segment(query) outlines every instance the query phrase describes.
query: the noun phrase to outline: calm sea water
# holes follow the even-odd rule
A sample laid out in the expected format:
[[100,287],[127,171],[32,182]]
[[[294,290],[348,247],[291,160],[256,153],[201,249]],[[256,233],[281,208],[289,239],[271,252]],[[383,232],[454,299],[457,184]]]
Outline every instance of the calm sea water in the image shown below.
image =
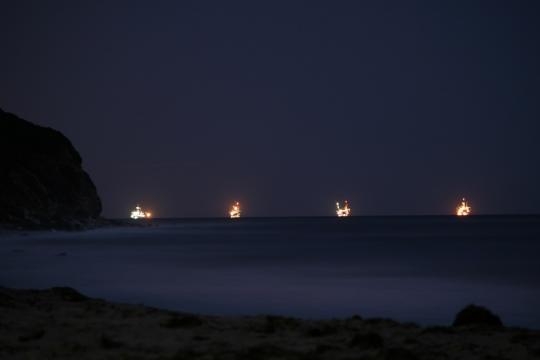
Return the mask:
[[500,315],[507,325],[540,328],[540,217],[389,217],[307,218],[173,220],[154,220],[151,227],[106,228],[82,232],[36,232],[0,234],[0,285],[19,288],[44,288],[54,286],[71,286],[90,296],[192,312],[215,314],[277,314],[311,318],[347,317],[356,314],[366,317],[386,317],[423,324],[449,324],[458,310],[470,303],[485,305]]

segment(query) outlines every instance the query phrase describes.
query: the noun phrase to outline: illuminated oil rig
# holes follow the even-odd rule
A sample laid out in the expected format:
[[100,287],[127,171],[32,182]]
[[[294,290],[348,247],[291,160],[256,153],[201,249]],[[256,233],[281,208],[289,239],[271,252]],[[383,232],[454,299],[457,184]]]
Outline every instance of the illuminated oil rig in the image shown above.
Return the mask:
[[351,212],[351,208],[349,207],[348,202],[346,199],[344,202],[344,206],[342,207],[341,208],[339,202],[336,202],[336,213],[338,217],[347,217],[349,216]]
[[152,214],[149,212],[144,212],[138,204],[135,209],[136,210],[131,211],[131,213],[130,217],[133,219],[147,218],[151,218]]
[[240,204],[237,200],[232,206],[229,212],[230,218],[240,218],[241,214],[241,211]]
[[471,208],[468,204],[465,198],[463,198],[460,205],[457,207],[456,211],[456,215],[459,216],[468,216],[471,212]]

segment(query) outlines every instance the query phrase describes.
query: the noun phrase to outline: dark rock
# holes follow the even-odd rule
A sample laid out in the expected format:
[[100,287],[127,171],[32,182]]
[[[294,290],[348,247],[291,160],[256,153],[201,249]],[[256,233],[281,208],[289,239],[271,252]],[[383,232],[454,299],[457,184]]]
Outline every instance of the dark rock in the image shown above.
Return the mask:
[[186,328],[195,327],[203,325],[203,321],[197,316],[188,314],[183,316],[177,315],[173,316],[160,324],[162,327],[169,328]]
[[53,287],[51,290],[55,295],[59,296],[62,300],[72,302],[78,302],[88,300],[89,298],[84,295],[83,295],[74,289],[69,287]]
[[1,307],[8,308],[13,308],[17,306],[17,302],[15,298],[11,295],[9,293],[5,292],[0,288],[0,309]]
[[475,325],[495,327],[502,327],[503,324],[499,317],[486,308],[480,306],[472,305],[468,305],[457,314],[453,323],[453,326],[460,326]]
[[36,329],[24,334],[19,336],[18,339],[19,341],[24,342],[30,341],[37,340],[41,339],[44,335],[45,334],[45,330],[41,329]]
[[365,324],[370,325],[382,325],[391,326],[391,327],[400,325],[401,324],[396,321],[391,319],[385,318],[370,318],[364,320]]
[[300,324],[297,319],[292,318],[279,316],[267,315],[265,318],[265,323],[262,332],[267,333],[274,333],[278,331],[282,331],[288,329],[292,329],[297,328]]
[[355,334],[348,345],[352,347],[357,347],[361,349],[371,349],[382,348],[384,345],[384,339],[377,333],[370,332],[363,334]]
[[306,335],[310,337],[322,337],[329,336],[333,335],[337,333],[339,329],[339,327],[333,324],[323,324],[309,328],[306,332]]
[[416,360],[419,358],[413,352],[405,348],[391,348],[386,351],[384,358],[386,360]]
[[210,338],[206,336],[196,335],[192,337],[192,340],[195,341],[206,341],[210,339]]
[[319,354],[337,351],[341,350],[340,349],[340,347],[335,345],[325,344],[318,344],[315,349],[315,354]]
[[455,334],[456,330],[450,327],[440,326],[429,326],[431,327],[427,327],[420,333],[425,334]]
[[[278,359],[297,359],[301,358],[301,354],[295,351],[280,347],[275,345],[269,344],[259,344],[261,345],[256,345],[240,351],[241,352],[236,353],[234,359],[237,360],[255,360]],[[309,359],[314,359],[314,357],[310,355]],[[183,360],[190,357],[182,357]]]
[[76,229],[94,221],[99,217],[101,210],[101,203],[95,187],[87,173],[83,171],[81,157],[68,139],[61,133],[53,129],[35,125],[12,114],[0,110],[0,223],[29,228],[49,228],[54,227]]
[[101,335],[100,341],[102,348],[107,349],[115,349],[123,347],[124,345],[121,341],[117,341],[108,336],[104,334]]
[[531,332],[526,330],[522,330],[522,331],[517,333],[511,337],[510,341],[513,343],[524,344],[536,344],[540,345],[540,334],[538,333]]

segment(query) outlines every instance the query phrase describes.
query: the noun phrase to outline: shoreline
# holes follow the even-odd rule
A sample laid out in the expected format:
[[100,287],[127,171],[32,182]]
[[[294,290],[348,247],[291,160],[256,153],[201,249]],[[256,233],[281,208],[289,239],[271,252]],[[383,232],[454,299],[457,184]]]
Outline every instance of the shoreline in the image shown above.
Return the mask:
[[0,358],[20,359],[35,358],[65,359],[72,358],[187,359],[437,359],[534,359],[540,357],[540,330],[535,330],[473,323],[462,326],[436,326],[422,327],[412,323],[402,323],[389,319],[367,319],[357,316],[344,319],[312,320],[270,315],[246,316],[212,316],[179,312],[145,306],[112,302],[87,297],[73,289],[64,287],[44,290],[21,290],[0,287]]
[[10,233],[25,232],[54,231],[71,231],[76,232],[92,230],[96,229],[128,227],[142,227],[140,228],[155,226],[150,222],[139,223],[129,219],[114,219],[100,218],[85,222],[42,224],[26,224],[10,223],[12,224],[4,223],[0,223],[0,234],[10,232]]

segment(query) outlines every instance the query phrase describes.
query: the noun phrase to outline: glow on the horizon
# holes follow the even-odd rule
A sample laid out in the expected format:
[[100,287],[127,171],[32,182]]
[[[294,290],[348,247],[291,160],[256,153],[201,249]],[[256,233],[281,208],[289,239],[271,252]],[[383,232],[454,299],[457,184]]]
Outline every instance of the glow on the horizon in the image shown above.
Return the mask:
[[237,200],[232,206],[229,212],[230,218],[240,218],[241,214],[241,211],[240,204]]
[[468,216],[471,212],[471,208],[468,204],[465,198],[463,198],[460,205],[457,207],[456,211],[456,215],[459,216]]
[[341,208],[339,202],[336,202],[336,213],[338,217],[347,217],[349,216],[351,212],[351,208],[349,207],[348,202],[346,199],[344,202],[344,206],[342,207]]

